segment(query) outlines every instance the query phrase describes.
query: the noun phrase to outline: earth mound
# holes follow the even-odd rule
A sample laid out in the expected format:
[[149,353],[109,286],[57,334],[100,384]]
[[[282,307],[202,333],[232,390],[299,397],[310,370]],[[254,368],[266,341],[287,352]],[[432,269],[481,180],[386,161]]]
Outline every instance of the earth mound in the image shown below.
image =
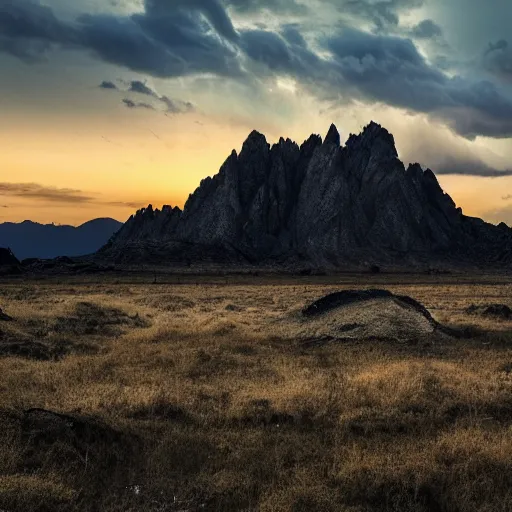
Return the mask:
[[346,290],[334,293],[321,298],[303,309],[301,315],[297,320],[297,333],[306,345],[322,344],[333,341],[368,340],[397,341],[413,341],[434,335],[456,337],[460,337],[462,334],[437,322],[423,305],[411,297],[396,295],[386,290]]

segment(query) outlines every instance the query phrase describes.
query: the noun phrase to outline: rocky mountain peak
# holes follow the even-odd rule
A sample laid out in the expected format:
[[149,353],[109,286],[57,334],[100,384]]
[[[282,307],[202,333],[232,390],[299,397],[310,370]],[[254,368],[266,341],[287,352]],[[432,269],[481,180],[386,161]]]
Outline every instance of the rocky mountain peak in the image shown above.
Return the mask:
[[312,134],[300,147],[301,152],[307,154],[312,154],[313,150],[322,145],[322,140],[319,134]]
[[234,150],[215,177],[205,179],[188,200],[183,211],[178,208],[166,207],[160,212],[151,206],[140,211],[125,224],[102,253],[118,259],[130,261],[130,247],[137,246],[135,254],[188,262],[192,260],[230,262],[236,261],[254,264],[301,262],[317,267],[339,267],[351,261],[380,263],[391,260],[399,253],[403,261],[408,258],[453,257],[457,254],[479,259],[481,253],[488,260],[495,252],[502,261],[508,253],[504,248],[512,245],[512,232],[463,215],[449,196],[443,192],[433,172],[414,163],[406,170],[398,158],[393,136],[379,124],[371,122],[360,135],[351,135],[342,149],[338,129],[332,124],[323,143],[319,135],[311,135],[300,147],[289,139],[281,138],[271,149],[264,135],[254,130],[244,143],[239,156]]
[[394,137],[384,128],[380,125],[372,121],[368,125],[364,127],[363,132],[359,135],[350,135],[347,141],[346,146],[349,150],[357,152],[365,151],[370,151],[382,159],[391,159],[399,157],[396,149]]
[[409,166],[406,171],[407,175],[408,175],[414,180],[418,180],[422,179],[424,172],[420,164],[418,163],[411,163],[413,164],[409,164]]
[[249,135],[243,144],[242,150],[239,156],[249,153],[262,152],[268,151],[269,146],[265,136],[259,132],[254,129]]
[[337,146],[340,146],[341,142],[341,140],[339,132],[337,128],[334,124],[331,124],[330,128],[324,141],[324,144],[333,144]]

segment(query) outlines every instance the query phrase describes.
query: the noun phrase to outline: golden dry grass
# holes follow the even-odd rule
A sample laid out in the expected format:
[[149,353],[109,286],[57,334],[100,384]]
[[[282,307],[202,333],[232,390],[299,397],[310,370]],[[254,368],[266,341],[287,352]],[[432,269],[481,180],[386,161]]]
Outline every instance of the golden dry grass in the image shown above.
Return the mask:
[[[512,287],[505,283],[443,283],[443,279],[408,279],[402,284],[379,276],[380,286],[415,298],[427,306],[438,320],[453,325],[474,325],[480,330],[473,338],[461,340],[405,340],[395,343],[357,341],[306,348],[286,321],[312,300],[337,289],[373,285],[341,279],[339,284],[307,279],[288,284],[257,279],[229,285],[217,282],[151,285],[136,281],[78,282],[5,282],[0,287],[0,306],[17,320],[0,324],[4,339],[36,340],[51,349],[46,360],[17,357],[0,357],[0,510],[15,511],[310,511],[512,511],[512,323],[467,316],[463,310],[471,303],[499,302],[512,305]],[[87,440],[85,448],[59,439],[41,448],[23,435],[23,414],[33,407],[100,421],[114,441]]]

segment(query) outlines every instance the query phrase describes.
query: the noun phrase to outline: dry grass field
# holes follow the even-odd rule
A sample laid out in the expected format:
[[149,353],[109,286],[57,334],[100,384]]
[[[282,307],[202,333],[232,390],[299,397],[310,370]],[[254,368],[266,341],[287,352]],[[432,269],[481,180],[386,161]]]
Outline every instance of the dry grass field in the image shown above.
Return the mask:
[[[151,278],[18,280],[0,283],[0,307],[15,321],[0,321],[0,511],[266,511],[414,511],[487,512],[512,510],[512,322],[467,315],[463,310],[471,304],[502,303],[512,306],[512,285],[503,278],[476,279],[447,276],[364,276],[360,277],[197,279],[151,284]],[[471,336],[462,338],[415,337],[399,339],[356,339],[320,344],[305,344],[296,328],[302,307],[334,290],[379,287],[413,297],[425,305],[437,320],[449,326],[467,326]]]

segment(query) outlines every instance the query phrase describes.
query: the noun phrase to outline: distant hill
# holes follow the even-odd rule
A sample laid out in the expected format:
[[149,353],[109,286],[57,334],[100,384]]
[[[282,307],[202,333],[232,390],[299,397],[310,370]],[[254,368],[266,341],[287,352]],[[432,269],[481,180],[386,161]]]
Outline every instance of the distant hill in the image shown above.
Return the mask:
[[45,225],[26,220],[20,223],[0,223],[0,247],[9,247],[18,259],[33,258],[54,258],[58,256],[79,256],[93,253],[101,247],[122,227],[122,223],[110,218],[98,218],[85,223],[77,227],[66,225]]

